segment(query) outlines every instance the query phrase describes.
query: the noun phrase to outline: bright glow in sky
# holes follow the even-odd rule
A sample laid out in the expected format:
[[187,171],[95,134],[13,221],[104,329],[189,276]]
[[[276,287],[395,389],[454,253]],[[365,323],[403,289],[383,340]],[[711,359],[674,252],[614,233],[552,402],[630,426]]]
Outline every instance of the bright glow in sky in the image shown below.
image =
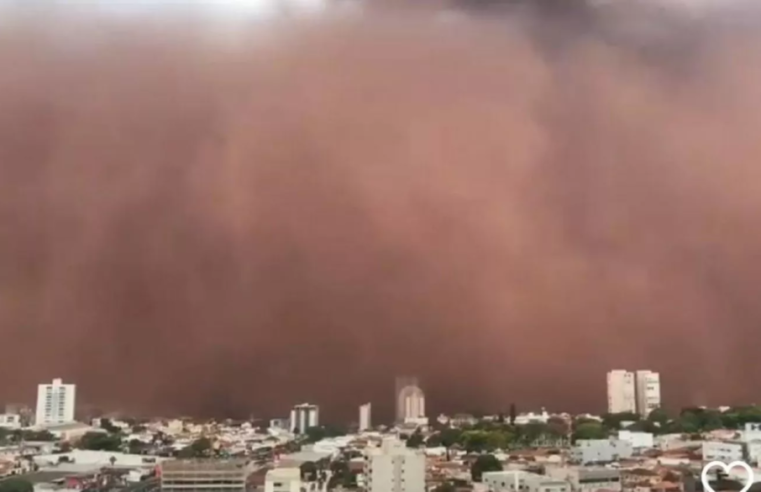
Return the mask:
[[[89,0],[77,6],[95,6],[102,10],[126,14],[168,9],[182,9],[190,7],[210,8],[221,12],[226,11],[232,14],[241,14],[265,18],[275,16],[281,13],[301,14],[316,13],[326,8],[326,0]],[[71,7],[71,0],[56,0],[60,6]],[[0,6],[17,3],[12,0],[0,0]]]
[[280,12],[289,12],[298,14],[316,12],[322,10],[325,6],[325,0],[206,0],[203,5],[225,6],[239,9],[244,12],[260,15],[274,15]]

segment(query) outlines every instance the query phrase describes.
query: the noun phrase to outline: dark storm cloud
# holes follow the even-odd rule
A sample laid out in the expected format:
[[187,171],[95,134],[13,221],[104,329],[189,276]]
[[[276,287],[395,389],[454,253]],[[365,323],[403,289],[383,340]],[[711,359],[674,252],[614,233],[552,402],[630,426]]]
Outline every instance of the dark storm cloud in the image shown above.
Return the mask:
[[29,398],[36,383],[59,376],[79,384],[82,400],[138,412],[285,415],[290,405],[306,400],[321,404],[327,417],[353,417],[358,404],[369,401],[391,416],[395,375],[416,373],[427,385],[430,409],[446,411],[546,405],[555,409],[600,410],[604,405],[604,373],[611,368],[646,368],[662,371],[664,396],[669,404],[750,402],[757,397],[750,375],[761,369],[756,352],[761,314],[758,301],[761,244],[759,171],[761,107],[757,34],[676,21],[655,47],[642,32],[658,23],[625,24],[613,13],[588,30],[547,44],[540,22],[482,19],[438,24],[418,11],[404,19],[379,13],[361,20],[306,26],[284,25],[227,31],[219,24],[50,17],[9,23],[0,39],[0,185],[0,339],[5,370],[0,375],[0,399]]

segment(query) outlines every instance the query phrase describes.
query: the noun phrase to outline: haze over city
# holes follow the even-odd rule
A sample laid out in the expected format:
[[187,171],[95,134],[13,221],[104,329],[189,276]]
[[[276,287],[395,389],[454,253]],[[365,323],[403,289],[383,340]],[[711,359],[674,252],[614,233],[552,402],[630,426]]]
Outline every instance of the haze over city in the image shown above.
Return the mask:
[[350,18],[274,22],[250,31],[195,17],[116,18],[52,10],[40,17],[6,16],[0,42],[0,89],[0,344],[5,371],[0,371],[0,401],[30,400],[36,383],[58,377],[77,382],[80,401],[136,412],[212,415],[283,415],[297,400],[319,403],[326,419],[355,413],[358,404],[373,400],[379,414],[392,414],[394,377],[414,373],[424,382],[428,407],[434,411],[549,407],[571,411],[602,410],[606,373],[610,368],[647,367],[662,374],[665,406],[757,402],[758,387],[749,376],[761,370],[755,348],[761,340],[759,292],[761,237],[761,171],[758,166],[761,93],[756,13],[748,10],[741,27],[720,13],[698,21],[675,17],[657,20],[628,7],[583,26],[529,15],[493,14],[444,22],[430,11],[399,8]]

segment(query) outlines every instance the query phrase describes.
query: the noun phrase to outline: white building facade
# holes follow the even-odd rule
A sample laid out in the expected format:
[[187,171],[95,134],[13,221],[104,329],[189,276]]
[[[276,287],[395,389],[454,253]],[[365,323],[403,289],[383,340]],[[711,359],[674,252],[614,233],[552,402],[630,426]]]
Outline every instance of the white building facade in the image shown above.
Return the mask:
[[359,431],[361,432],[366,431],[372,428],[371,418],[372,412],[372,407],[371,403],[367,403],[359,406]]
[[73,384],[63,384],[62,379],[54,379],[51,384],[42,384],[38,386],[35,424],[40,425],[61,424],[73,422],[75,417],[76,386]]
[[21,416],[17,414],[9,413],[0,414],[0,427],[8,429],[17,429],[22,427]]
[[319,409],[317,405],[313,405],[308,403],[297,405],[292,409],[290,419],[290,431],[302,434],[309,428],[319,426]]
[[572,492],[572,488],[570,482],[553,478],[545,475],[541,475],[519,470],[511,470],[507,471],[484,472],[482,476],[482,483],[486,486],[489,491],[498,492]]
[[628,441],[634,450],[640,450],[651,449],[655,447],[655,441],[653,433],[643,432],[637,432],[625,430],[620,430],[618,433],[618,439],[624,441]]
[[636,412],[636,390],[634,373],[623,370],[612,370],[607,375],[608,413]]
[[426,421],[425,396],[416,377],[399,377],[396,381],[396,405],[397,423],[412,423],[417,424],[423,421]]
[[637,411],[644,419],[654,410],[661,406],[661,397],[660,378],[658,373],[647,370],[638,370],[635,377],[636,383],[636,389]]
[[546,471],[547,475],[555,479],[562,480],[569,482],[571,486],[571,491],[578,492],[617,491],[622,490],[621,475],[621,471],[616,469],[587,467],[581,468],[560,466],[550,468],[548,467]]
[[659,374],[649,370],[639,370],[635,372],[623,370],[612,370],[607,375],[608,413],[636,413],[643,417],[647,417],[652,411],[661,406],[661,391]]
[[575,445],[571,450],[570,455],[571,460],[583,465],[594,464],[609,463],[628,458],[633,457],[633,448],[630,442],[614,439],[597,439],[593,440],[578,440]]
[[407,448],[404,442],[397,439],[385,439],[380,448],[369,450],[365,467],[366,487],[367,492],[425,492],[425,454],[418,450]]
[[292,468],[275,468],[267,472],[265,478],[265,483],[264,492],[301,492],[302,485],[300,468],[294,467]]
[[703,461],[709,462],[712,461],[721,461],[729,463],[734,461],[743,460],[744,456],[744,451],[742,443],[736,443],[713,441],[707,441],[702,443],[702,455]]
[[740,434],[740,439],[745,442],[761,441],[761,424],[757,423],[746,423],[744,428]]

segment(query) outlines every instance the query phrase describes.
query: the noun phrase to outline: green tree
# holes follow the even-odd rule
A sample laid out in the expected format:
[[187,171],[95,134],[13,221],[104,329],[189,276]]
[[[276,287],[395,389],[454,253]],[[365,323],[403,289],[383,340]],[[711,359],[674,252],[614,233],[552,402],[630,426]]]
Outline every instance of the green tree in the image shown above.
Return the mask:
[[601,423],[592,421],[594,422],[586,422],[579,424],[577,424],[573,433],[573,440],[575,441],[581,439],[603,439],[607,437],[607,432]]
[[626,430],[637,432],[646,432],[656,434],[661,431],[661,426],[658,425],[648,420],[640,420],[631,425],[626,427]]
[[350,473],[350,470],[348,462],[344,460],[335,460],[331,462],[329,467],[332,474],[340,478],[349,473]]
[[420,430],[421,429],[416,429],[414,433],[406,440],[407,447],[412,448],[417,448],[421,447],[424,443],[424,438]]
[[761,407],[754,405],[752,406],[734,407],[721,414],[722,426],[729,429],[738,429],[744,427],[745,424],[750,423],[761,423]]
[[11,478],[4,480],[0,481],[0,492],[34,492],[34,485],[27,480],[22,479],[18,478]]
[[450,448],[456,444],[461,443],[462,439],[463,432],[462,430],[449,427],[445,429],[440,433],[441,437],[441,445],[447,448]]
[[456,492],[456,487],[452,482],[446,481],[438,485],[433,489],[433,492]]
[[715,430],[722,427],[722,414],[715,410],[692,407],[683,409],[680,413],[679,421],[682,432],[687,433],[697,433]]
[[499,430],[495,430],[487,433],[486,449],[490,451],[501,450],[507,449],[509,445],[512,440],[512,435],[505,431]]
[[474,482],[481,482],[483,473],[493,471],[502,471],[503,469],[502,463],[493,455],[489,454],[485,454],[477,457],[473,462],[471,466],[471,477]]
[[622,412],[620,413],[609,413],[603,414],[602,419],[602,423],[605,428],[612,430],[617,430],[621,428],[621,422],[636,422],[640,420],[640,416],[638,414],[631,412]]
[[149,447],[149,445],[137,439],[131,439],[128,444],[128,452],[131,454],[144,454]]
[[649,422],[656,424],[660,426],[665,426],[671,419],[667,412],[662,408],[658,407],[660,408],[656,408],[649,413],[646,420]]
[[438,447],[443,446],[442,440],[440,431],[436,433],[432,434],[426,438],[425,442],[425,446],[428,447]]
[[306,429],[303,435],[303,440],[308,443],[314,443],[327,438],[336,437],[346,434],[344,430],[336,427],[328,426],[314,426]]
[[186,458],[193,458],[210,457],[213,451],[211,439],[205,437],[201,437],[188,446],[182,449],[178,454],[179,457]]
[[461,439],[462,443],[467,453],[479,453],[487,450],[489,442],[489,433],[481,430],[470,430],[463,432]]
[[101,418],[100,421],[100,427],[110,433],[115,434],[121,432],[121,429],[113,424],[111,420],[107,418]]
[[348,489],[356,489],[358,484],[357,479],[357,472],[349,472],[348,474],[344,475],[343,479],[341,485],[342,483],[343,488]]
[[741,407],[737,410],[738,418],[738,426],[743,426],[748,423],[761,423],[761,408],[757,404],[752,406]]
[[302,481],[316,481],[318,473],[318,467],[313,461],[307,461],[302,463],[300,467]]
[[78,448],[89,450],[109,451],[116,452],[121,450],[122,442],[122,438],[116,435],[105,434],[101,432],[87,432],[80,440],[78,444]]
[[570,427],[567,421],[560,417],[552,416],[554,417],[550,417],[546,426],[546,431],[549,436],[556,438],[564,438],[568,436],[570,432]]
[[525,425],[520,426],[521,440],[525,445],[532,445],[539,439],[548,434],[547,425],[539,422],[531,422]]
[[39,431],[25,430],[17,431],[18,440],[30,441],[47,442],[52,442],[58,439],[50,432],[46,430]]

